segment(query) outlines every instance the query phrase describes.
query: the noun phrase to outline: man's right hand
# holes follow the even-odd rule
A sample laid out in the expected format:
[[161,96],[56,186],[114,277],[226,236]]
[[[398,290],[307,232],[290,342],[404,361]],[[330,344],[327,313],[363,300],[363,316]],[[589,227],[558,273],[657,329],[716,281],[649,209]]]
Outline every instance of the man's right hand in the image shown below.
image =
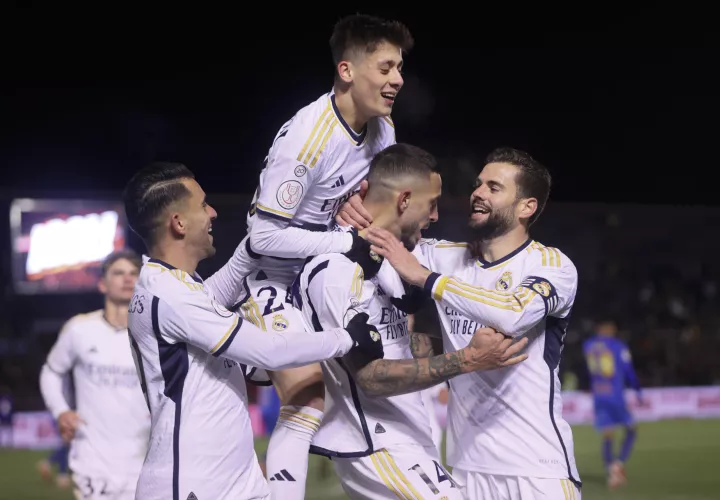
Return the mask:
[[469,372],[491,370],[515,365],[526,360],[528,355],[519,353],[528,345],[528,339],[524,338],[518,342],[514,343],[512,338],[496,331],[491,328],[479,328],[474,334],[469,344],[464,348],[465,354],[465,365],[464,372]]
[[68,443],[73,439],[78,428],[84,422],[75,411],[68,410],[60,414],[57,420],[60,433],[63,440]]
[[384,356],[383,346],[381,337],[375,326],[367,323],[369,316],[367,313],[358,313],[349,321],[345,329],[354,341],[354,346],[350,352],[359,354],[365,363],[378,359],[382,359]]
[[364,179],[361,183],[359,192],[354,194],[347,202],[342,205],[336,216],[336,222],[341,226],[351,226],[359,230],[369,227],[373,220],[371,215],[363,205],[363,201],[368,188],[368,181]]

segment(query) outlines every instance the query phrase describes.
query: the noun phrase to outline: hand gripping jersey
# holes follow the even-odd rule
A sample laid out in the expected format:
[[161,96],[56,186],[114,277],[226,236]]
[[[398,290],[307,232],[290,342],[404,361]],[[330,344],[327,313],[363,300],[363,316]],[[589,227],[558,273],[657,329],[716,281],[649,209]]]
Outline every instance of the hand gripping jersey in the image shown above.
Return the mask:
[[131,352],[127,328],[115,328],[105,320],[103,310],[73,317],[65,324],[49,354],[41,376],[41,389],[48,408],[55,418],[71,408],[66,396],[65,374],[72,373],[74,385],[75,409],[85,423],[80,425],[71,444],[69,466],[74,474],[95,478],[114,485],[130,481],[136,483],[147,449],[150,432],[150,415],[142,394]]
[[269,498],[269,489],[261,471],[254,450],[244,373],[247,365],[273,370],[295,367],[346,354],[352,346],[352,340],[345,330],[317,333],[287,331],[282,334],[263,332],[225,307],[239,294],[240,278],[244,273],[236,256],[207,281],[152,258],[143,265],[129,310],[129,328],[138,371],[152,417],[152,428],[149,450],[138,481],[137,497],[146,500],[176,500],[213,498],[254,499]]
[[577,271],[570,259],[560,251],[530,240],[502,259],[491,263],[472,257],[466,245],[444,241],[422,240],[414,251],[420,262],[434,272],[425,285],[435,299],[442,327],[445,350],[451,352],[467,346],[476,328],[487,326],[514,337],[528,336],[528,360],[513,367],[462,375],[450,380],[451,396],[448,411],[449,442],[453,445],[448,451],[448,463],[459,469],[490,474],[568,479],[579,484],[579,477],[575,462],[571,427],[562,419],[562,403],[558,371],[564,339],[577,288]]
[[[274,140],[265,162],[247,220],[251,250],[262,256],[259,266],[268,275],[268,279],[290,286],[306,257],[333,252],[343,252],[350,249],[351,235],[344,233],[332,234],[335,244],[328,246],[328,235],[312,234],[295,228],[324,232],[333,224],[338,209],[358,189],[360,182],[366,178],[372,157],[395,142],[394,126],[389,118],[379,117],[371,119],[360,133],[353,131],[340,114],[335,104],[335,95],[331,91],[297,112],[294,117],[283,125]],[[291,227],[281,238],[277,238],[277,231]]]
[[[433,410],[424,406],[422,395],[418,392],[385,398],[368,398],[353,380],[340,358],[321,363],[326,387],[325,413],[321,427],[314,439],[311,452],[319,455],[351,458],[367,456],[378,450],[397,444],[413,443],[425,447],[434,447],[428,413]],[[329,254],[314,258],[304,267],[294,287],[296,306],[301,306],[304,321],[316,331],[329,328],[343,327],[356,313],[365,312],[369,315],[368,323],[375,325],[382,337],[385,359],[412,359],[406,314],[391,304],[390,297],[401,297],[405,292],[399,276],[387,262],[383,263],[377,276],[365,281],[362,267],[340,254]]]

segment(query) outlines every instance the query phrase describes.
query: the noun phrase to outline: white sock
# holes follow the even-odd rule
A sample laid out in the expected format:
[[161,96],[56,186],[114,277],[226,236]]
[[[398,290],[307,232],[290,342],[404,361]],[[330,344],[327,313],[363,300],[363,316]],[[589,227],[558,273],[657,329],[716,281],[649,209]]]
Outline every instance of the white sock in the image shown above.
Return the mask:
[[271,436],[267,452],[266,465],[267,477],[269,484],[272,498],[287,500],[303,500],[305,496],[305,489],[308,470],[309,450],[312,440],[320,425],[323,416],[323,412],[308,406],[288,406],[281,406],[278,421]]

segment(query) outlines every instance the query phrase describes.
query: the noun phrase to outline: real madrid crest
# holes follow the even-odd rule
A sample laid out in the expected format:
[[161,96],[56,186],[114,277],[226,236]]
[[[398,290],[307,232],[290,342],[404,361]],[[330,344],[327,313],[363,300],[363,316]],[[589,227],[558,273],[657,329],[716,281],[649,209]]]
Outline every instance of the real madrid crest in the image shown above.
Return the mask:
[[497,291],[503,292],[508,291],[512,288],[512,272],[506,270],[501,276],[496,283],[495,287]]
[[285,331],[289,327],[289,323],[285,317],[281,314],[276,314],[278,315],[273,316],[272,323],[272,328],[276,331],[281,332]]
[[379,263],[383,262],[382,261],[382,257],[374,251],[370,250],[369,254],[371,259],[376,262]]
[[550,295],[551,287],[549,283],[545,281],[541,281],[543,282],[538,282],[533,284],[532,287],[534,291],[535,291],[544,297],[548,297]]

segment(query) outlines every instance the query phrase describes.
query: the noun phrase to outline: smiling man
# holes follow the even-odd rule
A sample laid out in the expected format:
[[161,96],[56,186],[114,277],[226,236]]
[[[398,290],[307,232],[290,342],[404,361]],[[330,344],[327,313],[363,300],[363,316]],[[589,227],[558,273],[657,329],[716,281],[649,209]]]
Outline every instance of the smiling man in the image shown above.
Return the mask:
[[[277,326],[274,319],[279,313],[291,327],[302,324],[302,319],[292,316],[287,291],[307,257],[332,253],[369,254],[369,245],[354,232],[334,232],[327,230],[333,225],[337,210],[360,186],[368,174],[370,162],[376,154],[395,143],[394,125],[390,117],[395,100],[403,85],[403,54],[413,46],[413,39],[408,29],[401,23],[363,15],[353,15],[342,19],[336,24],[329,42],[336,72],[332,90],[300,110],[280,128],[269,151],[249,213],[246,249],[253,271],[244,282],[245,294],[237,301],[247,318],[262,328]],[[290,500],[304,498],[310,443],[322,420],[325,394],[320,367],[316,365],[270,374],[283,406],[268,448],[267,469],[269,479],[279,475],[293,480],[270,482],[274,497]]]
[[462,375],[450,380],[451,395],[448,411],[448,462],[453,468],[453,474],[467,498],[508,499],[581,498],[581,482],[575,462],[572,429],[563,418],[559,364],[578,284],[577,270],[569,257],[556,248],[548,247],[530,238],[529,229],[542,212],[550,192],[551,178],[546,168],[525,152],[502,147],[490,153],[471,194],[469,225],[474,234],[472,245],[445,241],[423,240],[412,255],[390,232],[372,228],[368,235],[375,251],[386,258],[405,281],[422,288],[434,299],[441,323],[445,352],[454,352],[468,345],[474,331],[481,326],[491,327],[517,340],[528,339],[527,360],[514,366]]

